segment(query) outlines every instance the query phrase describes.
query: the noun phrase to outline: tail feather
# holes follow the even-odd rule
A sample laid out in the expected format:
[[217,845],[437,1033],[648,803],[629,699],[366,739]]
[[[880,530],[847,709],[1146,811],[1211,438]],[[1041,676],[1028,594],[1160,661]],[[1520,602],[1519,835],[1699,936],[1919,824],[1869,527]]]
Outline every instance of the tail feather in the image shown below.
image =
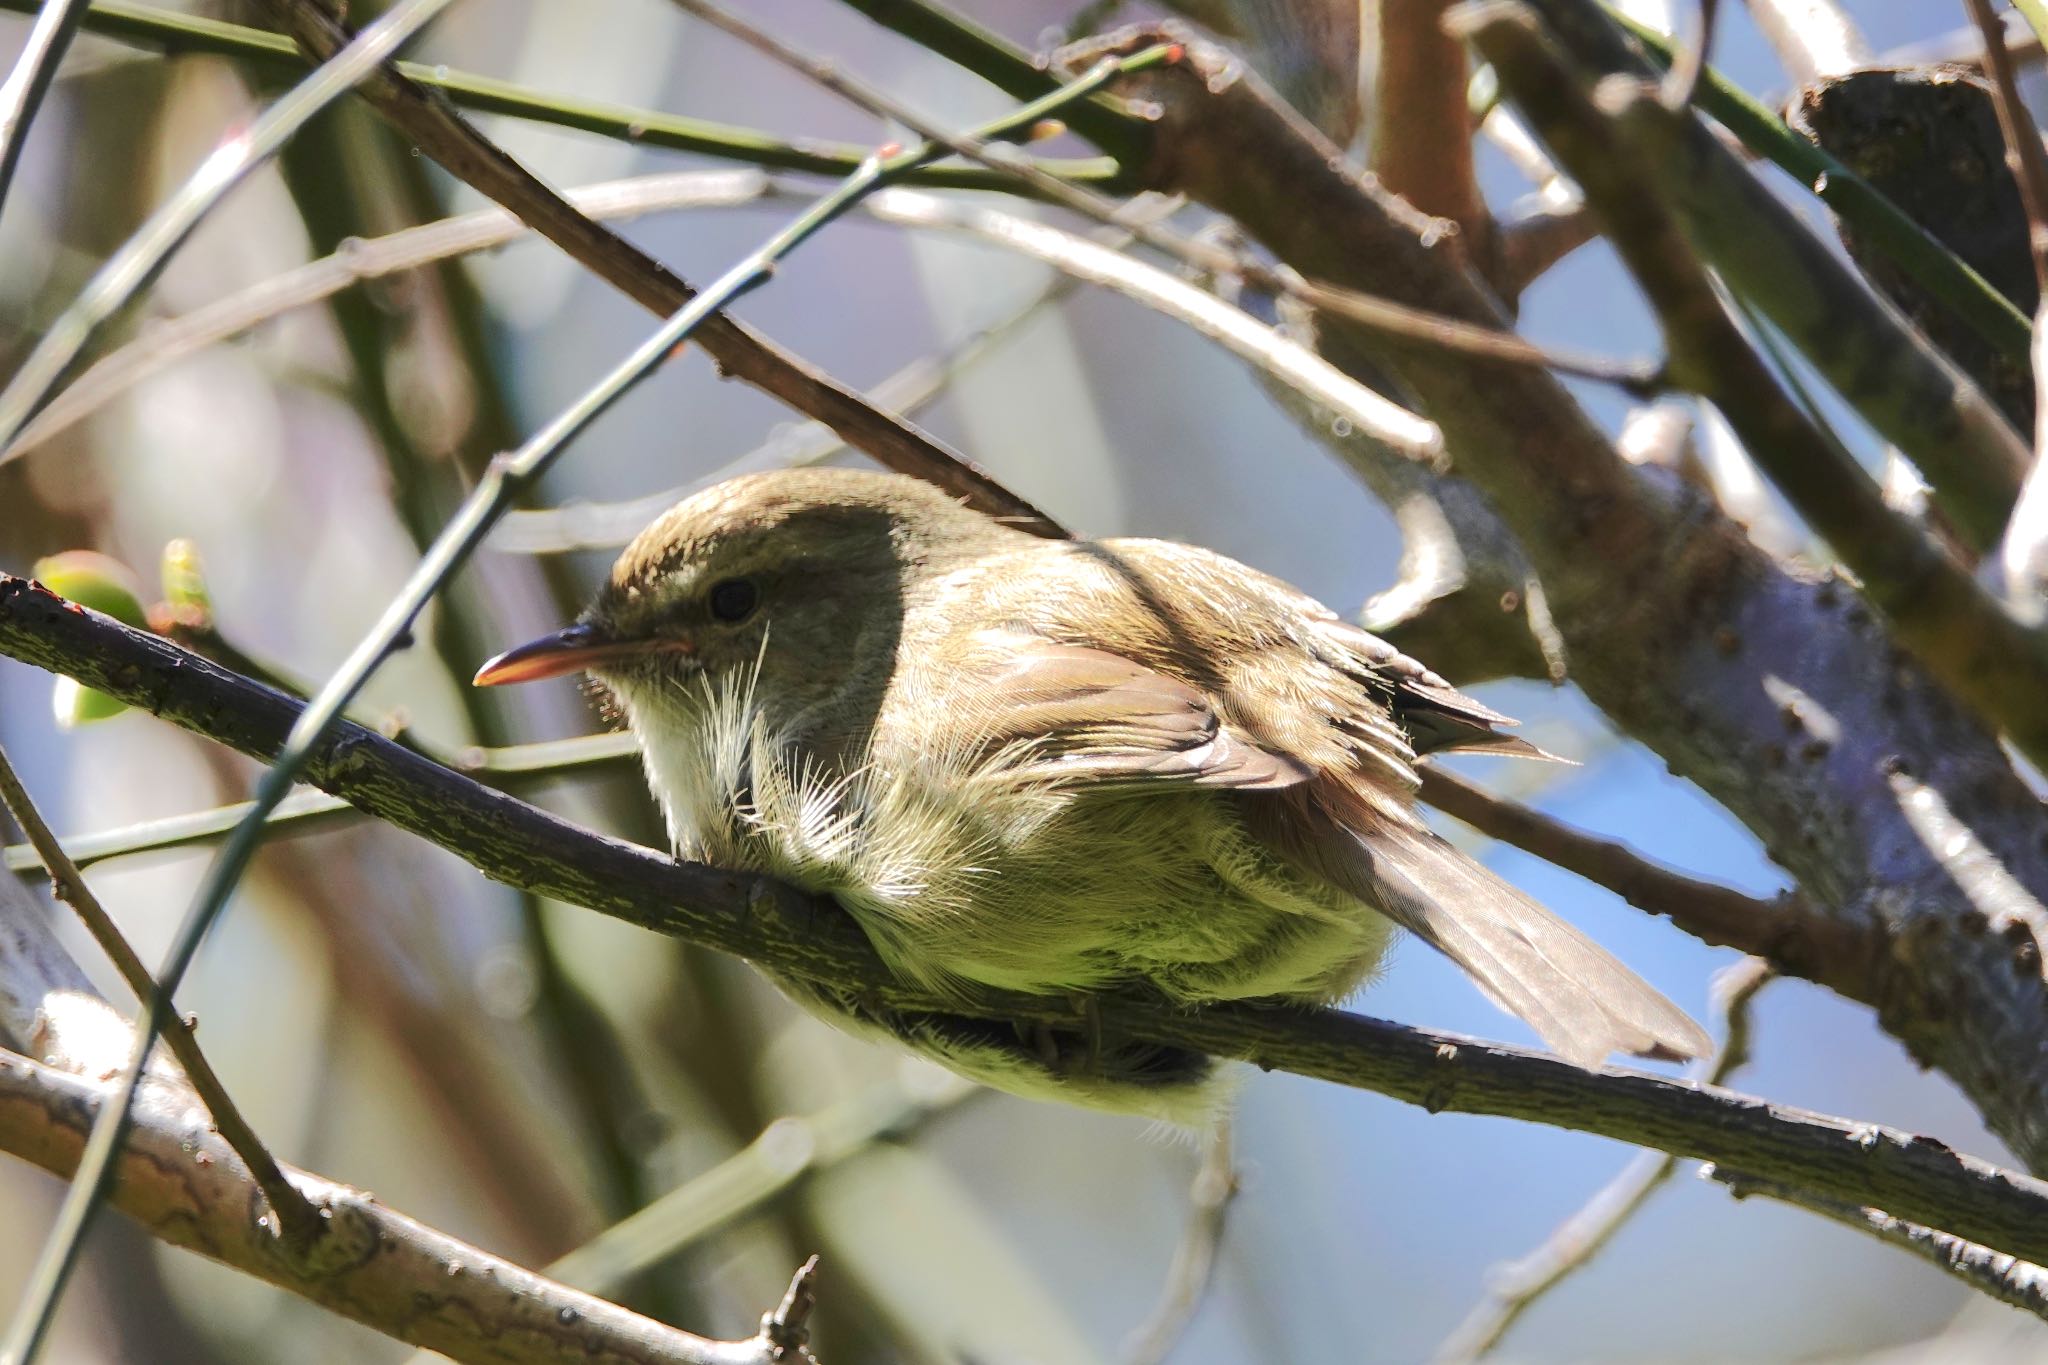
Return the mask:
[[1559,1053],[1583,1065],[1595,1065],[1615,1050],[1668,1061],[1704,1056],[1712,1048],[1708,1036],[1687,1015],[1589,938],[1425,829],[1376,821],[1373,828],[1352,831],[1371,859],[1373,877],[1384,912],[1453,959],[1501,1006],[1525,1020]]

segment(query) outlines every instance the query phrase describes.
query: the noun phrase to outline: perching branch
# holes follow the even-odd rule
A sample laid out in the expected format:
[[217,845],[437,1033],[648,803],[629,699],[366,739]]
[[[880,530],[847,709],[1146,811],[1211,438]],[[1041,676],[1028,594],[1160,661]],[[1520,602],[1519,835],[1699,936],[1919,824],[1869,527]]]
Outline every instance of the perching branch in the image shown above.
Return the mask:
[[[2048,1183],[1956,1153],[1939,1142],[1619,1068],[1590,1071],[1547,1054],[1331,1011],[1228,1006],[1188,1011],[1111,995],[1090,1006],[1105,1036],[1169,1044],[1381,1093],[1429,1109],[1517,1117],[1714,1161],[1826,1195],[1874,1205],[2030,1259],[2048,1258]],[[501,881],[763,964],[774,972],[832,984],[888,1010],[1085,1026],[1079,1007],[1071,1000],[988,991],[967,1000],[940,999],[893,978],[854,923],[832,904],[767,877],[683,863],[584,830],[461,776],[360,727],[342,723],[311,752],[305,774],[315,784],[452,852]],[[254,757],[273,755],[301,708],[163,640],[67,603],[28,581],[0,575],[0,653],[65,674]]]

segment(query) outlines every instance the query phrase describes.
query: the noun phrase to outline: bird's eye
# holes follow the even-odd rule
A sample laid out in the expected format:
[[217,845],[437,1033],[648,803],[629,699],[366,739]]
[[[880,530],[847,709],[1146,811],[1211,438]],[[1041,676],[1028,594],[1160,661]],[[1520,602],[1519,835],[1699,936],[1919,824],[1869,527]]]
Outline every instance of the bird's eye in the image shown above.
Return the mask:
[[715,619],[729,623],[736,623],[743,620],[752,613],[758,602],[758,591],[755,584],[747,579],[734,578],[719,581],[711,587],[708,597],[709,610]]

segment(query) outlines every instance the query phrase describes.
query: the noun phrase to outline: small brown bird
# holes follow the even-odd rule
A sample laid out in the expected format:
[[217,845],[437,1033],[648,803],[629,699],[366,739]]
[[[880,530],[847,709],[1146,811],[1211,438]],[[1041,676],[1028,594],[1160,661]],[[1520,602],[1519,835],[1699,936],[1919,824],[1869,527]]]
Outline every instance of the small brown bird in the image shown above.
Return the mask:
[[[1513,723],[1289,586],[1210,551],[1158,540],[1048,541],[1013,530],[905,476],[823,469],[738,478],[683,501],[637,537],[579,623],[491,660],[476,681],[504,684],[587,670],[608,689],[637,736],[680,857],[769,873],[838,900],[900,976],[959,999],[984,986],[1060,996],[1132,988],[1188,1005],[1227,1000],[1338,1001],[1373,974],[1397,925],[1441,950],[1562,1054],[1589,1065],[1616,1051],[1668,1059],[1701,1055],[1709,1044],[1697,1025],[1597,945],[1433,834],[1414,811],[1416,755],[1458,749],[1534,752],[1497,728]],[[1180,1049],[1001,1026],[961,1016],[880,1012],[854,993],[785,980],[784,988],[843,1027],[891,1036],[1002,1089],[1188,1121],[1216,1106],[1221,1089],[1209,1058]]]

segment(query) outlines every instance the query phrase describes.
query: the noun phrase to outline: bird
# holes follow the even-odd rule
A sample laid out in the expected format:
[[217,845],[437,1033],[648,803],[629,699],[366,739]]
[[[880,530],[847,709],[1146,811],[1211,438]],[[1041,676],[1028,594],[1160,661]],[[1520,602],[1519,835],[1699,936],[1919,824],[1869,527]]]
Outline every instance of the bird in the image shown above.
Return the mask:
[[[1670,1061],[1705,1055],[1709,1041],[1692,1019],[1586,936],[1434,833],[1416,808],[1418,758],[1456,750],[1541,755],[1507,730],[1515,723],[1292,586],[1209,549],[1159,539],[1046,539],[1009,526],[908,475],[813,467],[735,477],[680,501],[626,547],[589,607],[568,627],[490,659],[475,682],[496,685],[587,672],[635,736],[678,858],[778,877],[837,903],[896,976],[955,1006],[995,990],[1087,1001],[1120,991],[1186,1008],[1222,1002],[1338,1003],[1375,977],[1398,929],[1434,946],[1562,1056],[1589,1067],[1617,1052]],[[1099,1038],[1099,1030],[1006,1024],[944,1010],[890,1011],[855,984],[775,977],[796,1002],[852,1033],[890,1038],[997,1089],[1197,1126],[1230,1105],[1232,1069],[1189,1047]]]

